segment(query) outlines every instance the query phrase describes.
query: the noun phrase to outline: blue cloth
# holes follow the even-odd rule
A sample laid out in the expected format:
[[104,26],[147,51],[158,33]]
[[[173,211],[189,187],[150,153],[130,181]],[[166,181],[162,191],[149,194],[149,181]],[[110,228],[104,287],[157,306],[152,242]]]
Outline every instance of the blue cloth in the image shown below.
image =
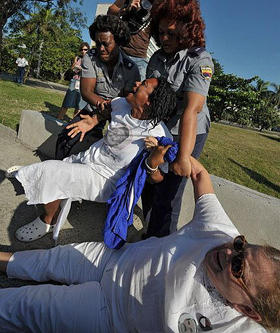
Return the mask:
[[[149,152],[144,150],[134,158],[128,167],[125,173],[118,181],[116,185],[116,189],[107,202],[108,204],[108,212],[104,229],[104,241],[107,247],[112,248],[119,248],[124,245],[127,237],[127,229],[133,222],[133,210],[139,199],[143,190],[147,175],[145,164],[145,159],[149,156]],[[159,145],[173,145],[167,151],[164,157],[165,161],[169,163],[172,163],[176,157],[178,149],[178,143],[173,142],[172,140],[166,137],[157,137]]]

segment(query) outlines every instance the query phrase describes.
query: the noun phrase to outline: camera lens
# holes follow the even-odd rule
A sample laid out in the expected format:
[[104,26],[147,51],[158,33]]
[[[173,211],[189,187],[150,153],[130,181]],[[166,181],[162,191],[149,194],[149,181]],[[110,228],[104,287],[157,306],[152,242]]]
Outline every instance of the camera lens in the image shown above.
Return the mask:
[[148,0],[141,0],[140,4],[142,8],[148,11],[151,9],[152,5],[150,1]]

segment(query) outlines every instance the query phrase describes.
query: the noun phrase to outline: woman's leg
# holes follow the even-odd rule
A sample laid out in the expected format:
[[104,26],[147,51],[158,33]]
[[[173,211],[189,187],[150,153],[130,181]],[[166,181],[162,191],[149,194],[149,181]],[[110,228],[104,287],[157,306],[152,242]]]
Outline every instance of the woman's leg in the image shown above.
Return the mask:
[[95,281],[100,282],[104,271],[111,258],[113,259],[119,254],[115,250],[109,249],[102,242],[89,242],[91,243],[71,244],[57,247],[47,250],[33,250],[17,252],[13,254],[9,253],[0,252],[0,271],[7,274],[9,278],[16,278],[24,280],[32,280],[40,282],[44,282],[52,280],[65,284],[76,284],[91,281]]
[[68,109],[69,108],[63,107],[61,107],[61,108],[58,115],[57,114],[57,119],[62,120],[63,120],[64,117]]
[[45,212],[41,217],[42,221],[46,223],[47,224],[54,224],[55,217],[57,217],[59,210],[59,208],[61,201],[60,199],[54,201],[44,205]]
[[1,332],[9,332],[58,333],[65,332],[69,333],[106,332],[112,332],[112,329],[109,308],[104,294],[98,282],[93,281],[82,284],[67,286],[45,285],[31,286],[27,286],[19,288],[9,288],[0,290],[0,324]]

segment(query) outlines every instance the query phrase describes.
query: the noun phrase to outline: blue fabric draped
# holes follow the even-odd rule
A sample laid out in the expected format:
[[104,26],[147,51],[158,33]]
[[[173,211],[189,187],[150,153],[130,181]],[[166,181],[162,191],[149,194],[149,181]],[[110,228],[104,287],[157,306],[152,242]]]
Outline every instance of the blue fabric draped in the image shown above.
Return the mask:
[[[107,247],[112,248],[120,248],[126,241],[128,228],[133,222],[133,210],[139,199],[143,190],[147,175],[145,164],[145,160],[149,155],[149,151],[144,150],[133,159],[127,168],[125,173],[118,181],[116,185],[116,189],[107,202],[108,206],[108,212],[104,228],[104,241]],[[158,144],[163,146],[172,145],[167,151],[164,157],[166,162],[171,163],[175,160],[178,149],[178,143],[174,142],[169,138],[165,137],[157,137]]]

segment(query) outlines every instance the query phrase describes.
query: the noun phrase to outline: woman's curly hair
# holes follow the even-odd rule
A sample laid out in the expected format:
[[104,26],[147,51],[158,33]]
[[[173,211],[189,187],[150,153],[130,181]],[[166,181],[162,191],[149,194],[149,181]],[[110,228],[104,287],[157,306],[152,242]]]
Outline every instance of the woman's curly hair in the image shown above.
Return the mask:
[[124,46],[127,45],[130,40],[130,33],[128,28],[125,22],[124,22],[116,16],[110,15],[98,15],[93,23],[89,28],[89,30],[90,36],[93,41],[95,41],[97,31],[98,32],[110,32],[113,34],[115,42],[120,46]]
[[153,4],[151,15],[152,16],[151,27],[152,34],[158,45],[160,47],[159,32],[159,24],[162,18],[166,18],[171,22],[173,22],[179,25],[179,33],[178,37],[179,41],[179,49],[184,49],[189,48],[194,46],[198,46],[205,47],[205,37],[204,35],[205,25],[201,15],[199,4],[197,0],[156,0]]
[[168,121],[176,111],[176,93],[172,89],[170,85],[166,79],[161,78],[157,78],[158,82],[157,86],[149,97],[150,104],[146,108],[147,112],[148,110],[149,118],[154,127],[156,125],[161,121]]

